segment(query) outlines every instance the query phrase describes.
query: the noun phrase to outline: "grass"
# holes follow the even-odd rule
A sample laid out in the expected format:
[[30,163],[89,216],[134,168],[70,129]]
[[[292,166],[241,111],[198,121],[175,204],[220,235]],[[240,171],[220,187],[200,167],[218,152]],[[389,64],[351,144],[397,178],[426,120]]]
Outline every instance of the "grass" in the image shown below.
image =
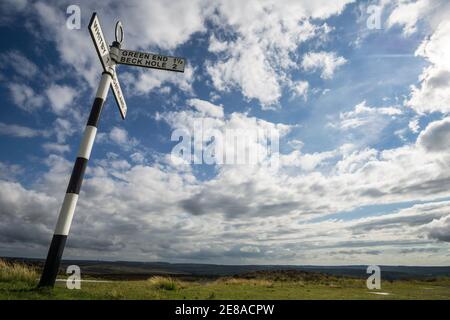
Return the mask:
[[[67,289],[64,282],[58,282],[53,290],[35,289],[39,275],[33,268],[20,264],[0,261],[0,300],[5,299],[180,299],[236,299],[240,300],[253,299],[371,299],[450,299],[450,278],[424,280],[382,281],[382,289],[370,291],[366,287],[365,279],[334,277],[318,274],[314,275],[308,274],[296,278],[283,275],[261,275],[254,277],[227,277],[211,280],[182,281],[175,278],[158,276],[145,280],[134,281],[82,282],[80,290],[71,290]],[[388,292],[390,295],[377,295],[372,292]]]
[[147,280],[153,286],[158,289],[171,290],[176,290],[179,286],[180,282],[170,277],[154,276]]
[[33,267],[20,263],[11,262],[7,262],[1,259],[0,260],[0,282],[8,282],[23,283],[29,286],[34,286],[38,277],[38,273]]

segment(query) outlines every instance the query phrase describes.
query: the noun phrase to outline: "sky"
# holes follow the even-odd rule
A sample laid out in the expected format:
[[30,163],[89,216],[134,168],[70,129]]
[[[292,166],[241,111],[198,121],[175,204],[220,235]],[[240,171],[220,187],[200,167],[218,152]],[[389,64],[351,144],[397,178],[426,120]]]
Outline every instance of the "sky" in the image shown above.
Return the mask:
[[[346,265],[355,264],[399,265],[450,265],[450,59],[450,3],[445,0],[390,0],[368,1],[335,0],[163,1],[80,1],[76,3],[81,12],[80,28],[69,28],[72,17],[71,1],[6,1],[0,3],[0,98],[0,256],[45,258],[102,70],[87,28],[92,12],[97,12],[108,42],[114,39],[114,23],[120,19],[124,28],[123,48],[186,58],[185,73],[180,73],[119,65],[116,70],[128,105],[127,118],[122,120],[111,92],[106,101],[63,258],[234,264]],[[266,155],[263,141],[250,137],[249,146],[263,158],[256,163],[207,163],[196,153],[192,162],[173,154],[182,139],[175,132],[194,133],[196,123],[220,136],[234,130],[273,132],[278,139],[278,151]],[[212,141],[192,141],[192,148],[205,146]],[[234,146],[224,142],[216,144],[226,151]]]

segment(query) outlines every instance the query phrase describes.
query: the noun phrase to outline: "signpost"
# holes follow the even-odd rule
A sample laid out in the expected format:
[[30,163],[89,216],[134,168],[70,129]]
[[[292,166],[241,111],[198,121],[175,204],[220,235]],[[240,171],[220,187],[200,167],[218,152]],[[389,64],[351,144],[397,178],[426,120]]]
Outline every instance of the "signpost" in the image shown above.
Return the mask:
[[57,276],[66,241],[72,221],[87,163],[89,159],[96,135],[99,118],[110,87],[111,87],[121,115],[122,119],[126,118],[127,107],[116,72],[116,64],[123,64],[179,72],[184,72],[185,58],[172,57],[120,49],[124,36],[123,27],[120,21],[116,23],[115,40],[110,47],[101,29],[97,14],[93,13],[88,29],[103,68],[102,75],[87,123],[83,138],[80,145],[79,150],[72,172],[68,187],[63,202],[45,263],[42,275],[38,287],[53,287]]

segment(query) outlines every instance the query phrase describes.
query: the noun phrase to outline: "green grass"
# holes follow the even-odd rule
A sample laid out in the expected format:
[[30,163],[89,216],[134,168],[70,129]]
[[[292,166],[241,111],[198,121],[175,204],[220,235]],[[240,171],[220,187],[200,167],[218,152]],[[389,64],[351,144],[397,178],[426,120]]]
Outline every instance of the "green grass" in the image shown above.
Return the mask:
[[148,278],[148,282],[157,289],[172,290],[176,290],[179,285],[179,282],[174,279],[170,277],[167,277],[155,276],[149,279]]
[[[428,280],[382,281],[382,289],[370,291],[366,288],[365,279],[326,277],[303,281],[297,280],[271,278],[267,279],[259,278],[252,279],[232,278],[222,278],[215,280],[184,281],[168,277],[153,277],[147,280],[137,281],[117,281],[96,283],[88,282],[82,282],[80,290],[71,290],[67,289],[64,282],[58,282],[53,290],[40,290],[35,288],[39,275],[33,270],[25,266],[0,264],[0,299],[144,299],[286,299],[446,299],[450,299],[450,278]],[[388,292],[390,295],[376,295],[369,292]]]
[[437,280],[433,282],[419,281],[397,281],[390,283],[382,283],[382,292],[389,292],[388,296],[371,294],[365,286],[365,280],[346,279],[336,283],[324,284],[320,283],[270,282],[246,280],[242,281],[234,281],[188,282],[176,281],[170,285],[165,285],[172,282],[168,279],[166,283],[156,285],[150,281],[116,281],[108,283],[82,283],[80,290],[70,290],[65,287],[65,283],[58,282],[53,290],[39,290],[25,282],[0,281],[0,299],[450,299],[450,279]]
[[7,262],[1,259],[0,260],[0,282],[7,282],[24,283],[30,285],[34,284],[35,280],[38,276],[38,274],[34,268],[21,263],[17,263]]

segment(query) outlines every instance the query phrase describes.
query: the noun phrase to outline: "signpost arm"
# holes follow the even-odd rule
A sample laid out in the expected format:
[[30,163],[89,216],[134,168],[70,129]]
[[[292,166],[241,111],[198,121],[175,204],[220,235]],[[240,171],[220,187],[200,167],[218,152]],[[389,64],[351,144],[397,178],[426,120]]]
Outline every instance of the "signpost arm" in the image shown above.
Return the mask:
[[72,220],[81,187],[85,170],[89,159],[97,131],[97,127],[101,112],[109,90],[113,74],[105,71],[102,76],[84,133],[68,186],[60,212],[43,271],[38,287],[53,287],[58,273],[62,256]]

